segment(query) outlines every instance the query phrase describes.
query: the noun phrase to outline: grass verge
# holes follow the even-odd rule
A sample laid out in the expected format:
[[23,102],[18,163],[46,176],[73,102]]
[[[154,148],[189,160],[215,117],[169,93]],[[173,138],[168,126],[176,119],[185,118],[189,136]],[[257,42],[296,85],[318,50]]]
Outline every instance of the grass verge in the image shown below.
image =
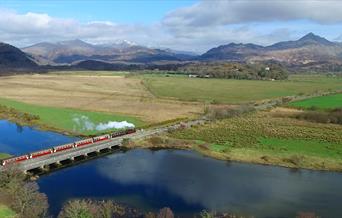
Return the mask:
[[[106,123],[110,121],[126,121],[134,124],[139,127],[145,124],[142,121],[136,118],[124,115],[111,114],[105,113],[85,111],[75,109],[61,108],[50,107],[28,104],[6,99],[0,99],[0,104],[16,111],[16,113],[11,113],[11,109],[9,113],[0,115],[3,118],[23,124],[37,126],[43,129],[51,130],[66,133],[73,135],[92,135],[106,132],[94,128],[101,123]],[[37,119],[22,119],[27,114],[32,115],[37,117]],[[116,130],[114,129],[108,129],[105,131]]]
[[12,210],[7,207],[3,205],[0,205],[0,217],[3,218],[14,218],[16,215]]
[[10,157],[11,155],[3,153],[0,153],[0,159],[4,159]]

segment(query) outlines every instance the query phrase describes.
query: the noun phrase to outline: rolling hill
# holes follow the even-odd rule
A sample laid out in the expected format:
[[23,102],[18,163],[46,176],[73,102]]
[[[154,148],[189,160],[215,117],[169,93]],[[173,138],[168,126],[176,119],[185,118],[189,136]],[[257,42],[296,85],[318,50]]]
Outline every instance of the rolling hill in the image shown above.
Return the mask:
[[11,45],[4,43],[0,43],[0,73],[3,72],[1,73],[8,71],[17,71],[34,69],[38,67],[38,66],[33,60],[30,56],[23,52],[19,49]]

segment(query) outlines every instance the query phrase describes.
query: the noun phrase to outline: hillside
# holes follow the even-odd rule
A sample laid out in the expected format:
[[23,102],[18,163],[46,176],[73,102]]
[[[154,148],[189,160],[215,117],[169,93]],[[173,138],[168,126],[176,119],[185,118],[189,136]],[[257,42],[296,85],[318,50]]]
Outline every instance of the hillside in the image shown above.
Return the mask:
[[3,72],[10,70],[20,71],[21,70],[33,69],[37,67],[38,65],[33,61],[31,57],[26,54],[19,49],[15,47],[8,44],[2,43],[0,43],[0,73]]
[[324,38],[311,33],[310,33],[295,41],[289,41],[281,42],[268,46],[263,46],[252,44],[241,44],[231,43],[227,45],[224,45],[211,49],[199,57],[201,61],[228,61],[251,62],[262,61],[260,62],[269,61],[276,61],[285,64],[289,67],[304,67],[306,66],[320,68],[326,67],[332,65],[342,65],[342,43],[332,42]]
[[54,43],[40,43],[24,48],[23,51],[37,58],[41,63],[60,64],[71,64],[87,60],[101,61],[113,63],[117,62],[148,63],[158,61],[176,61],[176,62],[190,59],[193,55],[181,53],[178,53],[168,49],[157,49],[141,46],[125,41],[113,44],[109,44],[95,45],[78,40],[73,40],[69,41],[66,41]]

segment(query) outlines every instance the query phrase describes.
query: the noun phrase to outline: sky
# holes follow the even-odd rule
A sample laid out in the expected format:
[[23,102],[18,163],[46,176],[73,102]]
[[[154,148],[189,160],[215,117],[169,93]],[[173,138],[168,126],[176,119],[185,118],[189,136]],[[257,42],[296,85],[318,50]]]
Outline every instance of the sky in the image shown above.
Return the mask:
[[192,51],[201,53],[213,47],[233,42],[238,43],[252,43],[267,45],[286,40],[295,40],[310,32],[323,36],[332,41],[342,41],[342,1],[336,0],[95,0],[0,0],[0,41],[20,47],[24,47],[41,42],[54,42],[67,40],[80,39],[90,43],[99,44],[105,44],[119,42],[123,40],[127,40],[144,46],[166,48],[185,51]]

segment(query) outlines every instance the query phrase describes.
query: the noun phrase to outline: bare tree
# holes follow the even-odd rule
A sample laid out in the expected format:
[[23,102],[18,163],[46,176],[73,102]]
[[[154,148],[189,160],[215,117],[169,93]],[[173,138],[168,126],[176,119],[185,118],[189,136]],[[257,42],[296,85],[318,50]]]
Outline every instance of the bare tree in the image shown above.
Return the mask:
[[171,209],[167,207],[160,209],[159,213],[157,217],[158,218],[174,218],[174,215]]
[[93,217],[89,208],[89,203],[85,200],[72,200],[74,201],[70,201],[65,204],[58,217],[61,218],[93,218]]
[[29,218],[34,218],[45,217],[47,213],[48,206],[47,199],[46,195],[39,192],[38,185],[34,182],[27,182],[26,177],[19,169],[14,166],[7,166],[5,170],[0,174],[0,187],[1,199],[3,199],[4,203],[12,209],[18,214],[18,217]]

